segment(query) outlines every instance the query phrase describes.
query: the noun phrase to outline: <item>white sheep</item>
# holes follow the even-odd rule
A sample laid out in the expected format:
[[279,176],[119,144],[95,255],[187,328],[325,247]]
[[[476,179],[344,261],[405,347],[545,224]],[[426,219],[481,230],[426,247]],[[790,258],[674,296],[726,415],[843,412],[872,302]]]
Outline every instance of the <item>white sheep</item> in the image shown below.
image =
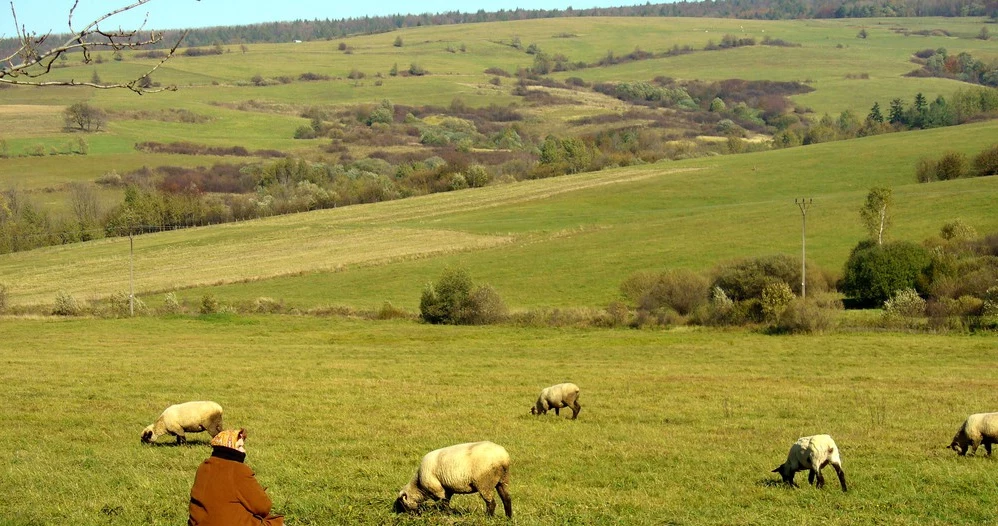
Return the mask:
[[790,450],[786,462],[772,471],[781,475],[784,482],[793,487],[798,487],[793,478],[797,471],[809,470],[808,478],[809,484],[813,484],[817,477],[816,487],[820,489],[824,486],[824,478],[820,470],[828,464],[831,464],[837,473],[843,493],[847,491],[847,487],[838,447],[828,434],[800,437]]
[[184,444],[186,440],[185,433],[207,431],[213,439],[223,428],[223,408],[218,404],[211,401],[193,401],[169,406],[163,412],[154,423],[146,427],[141,434],[141,440],[145,443],[151,443],[164,434],[176,435],[178,444]]
[[954,437],[949,447],[963,456],[967,453],[968,447],[972,447],[972,453],[976,455],[977,448],[983,443],[988,456],[992,453],[992,444],[998,443],[998,413],[979,413],[970,415],[962,425]]
[[529,412],[534,415],[540,415],[545,414],[548,410],[554,408],[556,415],[560,415],[559,410],[565,407],[569,407],[573,410],[572,420],[576,419],[581,409],[578,399],[580,391],[579,387],[573,383],[564,383],[544,388],[541,392],[534,406]]
[[427,497],[440,501],[445,508],[449,506],[450,497],[454,494],[479,493],[485,502],[487,515],[494,515],[496,504],[493,494],[493,489],[499,494],[507,517],[511,518],[513,513],[509,491],[510,475],[510,456],[503,447],[488,441],[454,445],[432,451],[424,456],[414,477],[400,492],[394,504],[395,512],[415,512]]

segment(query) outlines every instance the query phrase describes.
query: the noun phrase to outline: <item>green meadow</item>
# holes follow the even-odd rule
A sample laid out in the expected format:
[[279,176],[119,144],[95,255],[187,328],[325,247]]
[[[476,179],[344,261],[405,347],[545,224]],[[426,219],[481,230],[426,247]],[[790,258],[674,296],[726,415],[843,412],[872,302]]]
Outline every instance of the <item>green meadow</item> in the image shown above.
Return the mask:
[[[487,439],[505,446],[512,457],[514,524],[942,524],[995,522],[998,497],[993,458],[959,457],[945,447],[967,413],[985,409],[996,386],[997,348],[990,337],[855,333],[801,338],[696,330],[660,331],[438,327],[411,323],[280,316],[218,317],[121,320],[25,320],[3,323],[0,429],[1,524],[182,524],[194,471],[210,452],[202,433],[180,448],[164,437],[155,446],[140,445],[139,434],[169,403],[208,398],[224,405],[226,425],[248,428],[248,462],[289,524],[485,524],[484,506],[478,496],[455,496],[451,513],[429,507],[421,516],[395,518],[389,506],[424,454],[443,445]],[[785,488],[772,473],[798,435],[830,432],[840,446],[850,491],[842,494],[829,467],[827,488],[816,491],[798,474],[799,490]],[[580,419],[527,414],[541,387],[569,379],[582,386]]]

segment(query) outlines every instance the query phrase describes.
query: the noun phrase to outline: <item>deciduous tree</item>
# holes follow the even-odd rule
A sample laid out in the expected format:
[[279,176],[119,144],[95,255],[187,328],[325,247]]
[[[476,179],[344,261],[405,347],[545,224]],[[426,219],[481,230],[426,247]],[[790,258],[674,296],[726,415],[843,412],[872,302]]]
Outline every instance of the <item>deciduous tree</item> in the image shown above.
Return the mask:
[[[139,94],[167,90],[175,90],[175,86],[153,89],[140,85],[140,79],[148,76],[171,58],[187,33],[182,33],[175,44],[161,61],[134,79],[120,82],[102,82],[98,77],[89,81],[65,80],[42,80],[51,71],[57,60],[64,59],[67,53],[81,53],[85,64],[96,62],[101,56],[93,57],[92,53],[103,50],[119,53],[126,49],[134,49],[162,42],[162,33],[151,32],[146,36],[140,36],[146,22],[137,30],[103,30],[101,25],[121,13],[132,10],[153,0],[135,0],[130,4],[117,8],[79,28],[74,25],[73,16],[79,1],[75,0],[68,14],[69,35],[37,34],[18,23],[15,2],[10,0],[18,47],[13,53],[0,58],[0,84],[36,86],[87,86],[99,89],[126,88]],[[65,39],[49,47],[49,38]]]
[[893,202],[892,191],[889,187],[873,187],[870,191],[863,206],[860,211],[861,218],[870,235],[870,238],[876,241],[878,245],[882,245],[884,234],[886,229],[891,223],[891,218],[889,213],[889,209]]

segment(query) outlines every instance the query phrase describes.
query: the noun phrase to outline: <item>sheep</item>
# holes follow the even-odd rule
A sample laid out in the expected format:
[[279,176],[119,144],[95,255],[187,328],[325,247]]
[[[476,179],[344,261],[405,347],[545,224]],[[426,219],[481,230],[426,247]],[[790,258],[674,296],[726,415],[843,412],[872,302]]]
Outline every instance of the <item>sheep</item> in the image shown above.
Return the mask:
[[572,419],[575,420],[581,410],[581,406],[578,402],[580,391],[579,387],[573,383],[563,383],[544,388],[541,392],[534,406],[529,412],[533,415],[540,415],[545,414],[552,407],[555,411],[556,415],[560,415],[559,410],[565,407],[570,407],[573,412]]
[[838,447],[829,435],[822,434],[799,438],[790,450],[786,462],[772,471],[781,475],[784,482],[793,487],[798,487],[794,480],[796,472],[804,470],[809,470],[808,478],[809,484],[814,484],[815,478],[817,478],[816,488],[821,489],[825,482],[821,470],[826,464],[831,464],[837,473],[843,493],[847,491],[847,486]]
[[422,458],[418,469],[411,481],[401,489],[393,506],[396,513],[417,511],[421,503],[428,497],[441,502],[444,508],[448,508],[451,496],[456,493],[461,494],[479,493],[485,502],[487,516],[494,516],[496,505],[493,495],[493,489],[499,493],[507,517],[511,518],[513,513],[509,491],[510,477],[510,456],[503,447],[488,441],[455,445],[431,451]]
[[985,449],[988,456],[992,453],[992,444],[998,443],[998,413],[979,413],[969,415],[953,438],[949,448],[957,451],[960,456],[966,455],[968,447],[972,447],[972,453],[976,455],[977,448],[983,443]]
[[169,434],[177,437],[177,445],[186,443],[185,432],[196,432],[207,431],[213,439],[223,428],[223,408],[218,404],[211,401],[193,401],[180,404],[172,405],[165,409],[155,422],[144,429],[141,435],[141,442],[146,443],[151,443],[164,434]]

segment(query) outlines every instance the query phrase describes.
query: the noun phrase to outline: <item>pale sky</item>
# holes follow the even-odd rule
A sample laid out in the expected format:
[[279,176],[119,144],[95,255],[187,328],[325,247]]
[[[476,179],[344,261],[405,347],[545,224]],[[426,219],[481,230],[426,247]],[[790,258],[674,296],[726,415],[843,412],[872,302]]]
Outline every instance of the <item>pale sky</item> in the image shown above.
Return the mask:
[[[322,19],[336,19],[395,14],[415,14],[454,11],[475,12],[481,9],[488,11],[522,9],[564,9],[571,6],[576,9],[644,4],[642,0],[470,0],[425,0],[418,2],[408,2],[396,0],[365,2],[361,1],[305,0],[276,1],[272,0],[151,0],[147,3],[111,19],[103,27],[107,29],[135,29],[148,13],[147,29],[175,29],[230,25],[241,25],[265,22]],[[68,16],[74,0],[13,0],[18,22],[30,31],[40,34],[48,32],[69,33]],[[75,29],[113,10],[132,4],[136,0],[80,0],[73,19]],[[15,37],[15,27],[9,0],[4,0],[0,5],[0,37]]]

